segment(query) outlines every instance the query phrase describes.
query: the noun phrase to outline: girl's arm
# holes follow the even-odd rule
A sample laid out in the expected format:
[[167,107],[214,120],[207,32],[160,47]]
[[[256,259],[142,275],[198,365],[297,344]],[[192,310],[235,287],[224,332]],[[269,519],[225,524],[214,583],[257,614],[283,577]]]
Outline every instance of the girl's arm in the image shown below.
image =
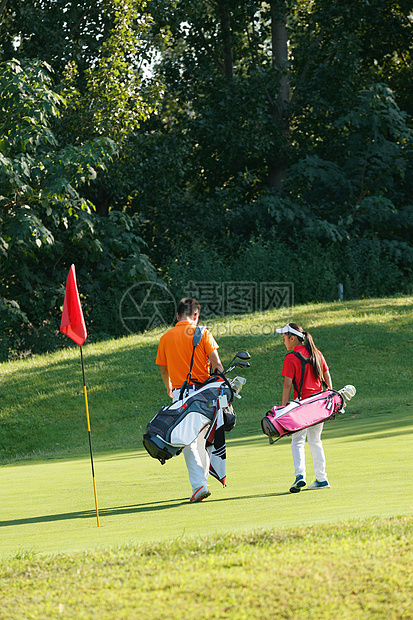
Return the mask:
[[332,382],[331,377],[329,371],[327,371],[323,373],[323,377],[328,389],[332,389]]
[[284,377],[284,382],[282,396],[282,406],[284,406],[289,402],[290,398],[292,383],[293,379],[288,377]]

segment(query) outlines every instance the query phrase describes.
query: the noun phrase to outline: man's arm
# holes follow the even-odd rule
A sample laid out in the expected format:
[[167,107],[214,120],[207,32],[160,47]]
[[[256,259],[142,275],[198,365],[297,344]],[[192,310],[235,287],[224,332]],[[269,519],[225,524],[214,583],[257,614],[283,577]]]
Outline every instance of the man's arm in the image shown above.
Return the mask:
[[284,406],[289,402],[290,398],[291,390],[293,379],[285,376],[284,378],[284,382],[282,394],[282,406]]
[[220,360],[218,353],[218,352],[215,348],[215,350],[211,352],[208,356],[209,361],[210,361],[213,371],[217,369],[223,372],[224,370],[223,366]]
[[165,385],[168,394],[172,399],[172,384],[169,376],[168,367],[164,365],[160,365],[160,368],[161,376]]

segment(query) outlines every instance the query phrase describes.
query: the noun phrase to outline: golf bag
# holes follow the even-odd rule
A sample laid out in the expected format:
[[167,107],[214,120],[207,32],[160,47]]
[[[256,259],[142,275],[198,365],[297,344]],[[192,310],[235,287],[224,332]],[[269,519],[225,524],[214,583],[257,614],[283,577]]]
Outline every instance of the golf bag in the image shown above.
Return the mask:
[[172,457],[179,455],[184,447],[191,444],[206,426],[213,426],[217,419],[218,410],[223,410],[224,429],[228,431],[235,426],[236,417],[230,404],[233,400],[234,392],[229,381],[222,375],[214,374],[197,389],[168,406],[162,408],[148,424],[143,439],[143,444],[148,453],[163,464]]
[[269,444],[273,443],[282,437],[333,418],[339,413],[343,413],[345,406],[345,400],[350,400],[356,392],[355,387],[349,385],[339,391],[331,390],[320,392],[302,400],[295,400],[288,403],[287,405],[278,407],[274,406],[265,416],[261,421],[262,432],[269,437]]

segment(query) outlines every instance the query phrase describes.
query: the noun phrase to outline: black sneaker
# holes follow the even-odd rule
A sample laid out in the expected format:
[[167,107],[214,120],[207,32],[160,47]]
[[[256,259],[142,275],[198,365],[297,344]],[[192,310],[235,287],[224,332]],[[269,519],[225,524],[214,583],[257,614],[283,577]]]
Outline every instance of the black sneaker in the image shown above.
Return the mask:
[[289,489],[291,493],[298,493],[305,485],[306,487],[306,482],[303,476],[299,474],[296,478],[295,482],[293,484]]

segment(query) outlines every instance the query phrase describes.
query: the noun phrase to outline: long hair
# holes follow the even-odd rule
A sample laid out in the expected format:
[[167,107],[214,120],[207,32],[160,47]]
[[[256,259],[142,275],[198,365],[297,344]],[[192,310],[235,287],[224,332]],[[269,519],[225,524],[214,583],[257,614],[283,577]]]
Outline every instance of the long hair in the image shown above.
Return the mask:
[[[310,356],[310,362],[312,366],[314,374],[316,379],[323,380],[323,371],[321,358],[319,353],[316,347],[313,339],[310,333],[303,330],[301,326],[295,323],[289,323],[290,326],[295,330],[303,334],[302,341],[304,345]],[[296,334],[288,333],[287,335],[291,336]]]

